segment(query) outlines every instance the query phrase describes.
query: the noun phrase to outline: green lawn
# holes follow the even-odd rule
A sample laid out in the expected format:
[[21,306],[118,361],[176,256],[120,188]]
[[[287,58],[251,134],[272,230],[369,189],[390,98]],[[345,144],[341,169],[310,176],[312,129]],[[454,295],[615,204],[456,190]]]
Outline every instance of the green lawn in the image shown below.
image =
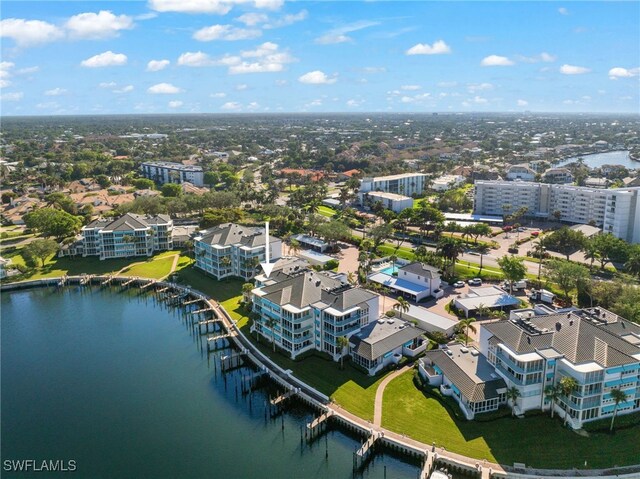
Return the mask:
[[150,259],[143,263],[135,264],[128,268],[125,269],[120,273],[124,276],[135,276],[148,278],[161,279],[169,274],[174,260],[175,255],[174,255]]
[[519,462],[538,468],[582,468],[586,459],[590,468],[606,468],[615,465],[630,465],[638,462],[638,427],[617,431],[614,435],[602,434],[583,437],[562,426],[561,421],[542,415],[518,419],[507,417],[486,422],[462,421],[453,418],[445,407],[436,399],[418,390],[413,381],[413,372],[408,372],[393,380],[387,387],[384,394],[382,425],[386,428],[409,436],[427,444],[434,442],[450,451],[479,459],[485,459],[503,464]]
[[462,280],[478,277],[488,280],[500,280],[504,278],[503,273],[497,269],[484,266],[482,270],[482,274],[480,274],[480,268],[478,264],[473,263],[469,263],[466,261],[458,261],[455,266],[455,272],[457,277]]
[[326,217],[333,217],[337,212],[333,208],[323,205],[322,205],[318,207],[318,213]]

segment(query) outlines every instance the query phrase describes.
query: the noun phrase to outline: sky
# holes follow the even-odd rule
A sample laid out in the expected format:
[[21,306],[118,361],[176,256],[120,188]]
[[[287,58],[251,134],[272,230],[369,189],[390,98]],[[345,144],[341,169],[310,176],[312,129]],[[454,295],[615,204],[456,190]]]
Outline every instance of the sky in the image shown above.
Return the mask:
[[445,2],[229,0],[150,0],[98,2],[64,1],[3,1],[1,15],[0,104],[2,115],[300,112],[599,112],[640,113],[640,2],[551,2]]

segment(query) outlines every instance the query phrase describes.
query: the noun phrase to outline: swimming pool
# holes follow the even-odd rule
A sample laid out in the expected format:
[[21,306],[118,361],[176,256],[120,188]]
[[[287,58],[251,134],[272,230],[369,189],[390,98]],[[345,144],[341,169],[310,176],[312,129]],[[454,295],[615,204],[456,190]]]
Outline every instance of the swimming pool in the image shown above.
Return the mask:
[[397,265],[393,266],[388,266],[378,271],[381,273],[383,273],[391,276],[394,274],[392,273],[397,273],[398,269],[399,269]]

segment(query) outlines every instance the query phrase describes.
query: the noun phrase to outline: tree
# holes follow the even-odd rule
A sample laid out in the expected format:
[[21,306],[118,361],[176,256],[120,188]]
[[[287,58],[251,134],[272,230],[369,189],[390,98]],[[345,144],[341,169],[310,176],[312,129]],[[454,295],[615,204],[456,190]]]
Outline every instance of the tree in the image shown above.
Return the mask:
[[392,236],[393,232],[393,226],[389,223],[383,223],[372,228],[369,233],[370,238],[373,240],[373,250],[376,251],[379,246]]
[[478,238],[481,236],[489,236],[492,231],[490,226],[485,223],[475,223],[470,226],[468,232],[473,236],[476,244],[478,243]]
[[251,299],[250,295],[252,290],[254,289],[254,287],[253,283],[244,283],[242,287],[243,300],[247,303],[249,303]]
[[625,268],[628,273],[636,276],[640,276],[640,244],[633,244],[629,249],[628,258],[625,264]]
[[555,385],[550,385],[545,387],[544,391],[544,395],[551,403],[550,409],[551,413],[551,418],[555,417],[554,416],[554,406],[561,395],[561,391],[559,387]]
[[469,345],[468,344],[468,337],[469,331],[476,332],[475,326],[471,323],[475,323],[476,319],[472,317],[468,318],[459,320],[459,326],[464,327],[465,333],[465,346]]
[[453,275],[455,264],[459,256],[463,251],[462,243],[458,240],[448,237],[442,237],[438,243],[437,248],[438,253],[445,261],[445,267],[448,268],[449,277]]
[[161,188],[161,192],[163,197],[178,197],[182,195],[182,188],[180,184],[172,183],[165,183]]
[[290,240],[289,245],[289,251],[294,253],[292,255],[297,256],[301,248],[301,243],[295,238]]
[[615,405],[612,418],[610,428],[611,433],[614,427],[614,423],[619,405],[619,404],[627,401],[628,397],[626,393],[619,388],[611,389],[609,394],[614,401]]
[[481,275],[483,267],[483,257],[490,252],[490,247],[485,244],[481,244],[476,247],[476,251],[478,252],[480,256],[480,260],[479,275]]
[[217,172],[212,171],[208,171],[204,173],[203,178],[203,182],[210,187],[212,187],[220,183],[220,177]]
[[271,333],[271,340],[273,348],[273,352],[277,351],[276,350],[275,335],[275,327],[278,323],[278,320],[275,318],[267,315],[266,320],[266,324],[269,329],[270,329]]
[[547,236],[544,240],[544,244],[546,248],[564,254],[568,261],[571,254],[579,250],[583,249],[586,243],[586,238],[582,232],[573,230],[565,226]]
[[35,265],[36,263],[36,259],[40,260],[41,266],[43,266],[46,259],[57,252],[59,248],[58,244],[54,241],[49,239],[37,239],[24,246],[21,252],[27,263]]
[[[565,376],[559,381],[559,386],[561,393],[565,400],[565,404],[568,409],[568,404],[566,404],[570,398],[571,394],[578,389],[579,385],[578,381],[574,378],[570,376]],[[569,412],[565,409],[565,425],[568,421]]]
[[545,266],[545,274],[548,279],[559,286],[564,293],[567,301],[571,302],[570,292],[577,287],[579,283],[585,281],[589,276],[589,271],[585,266],[567,261],[561,260],[549,260]]
[[393,309],[403,312],[408,312],[410,308],[410,304],[409,303],[405,298],[401,296],[397,298],[397,303],[393,305]]
[[513,386],[509,388],[508,388],[506,393],[506,397],[508,401],[511,401],[512,409],[512,416],[515,416],[515,408],[517,400],[521,395],[520,391],[517,387]]
[[320,225],[317,232],[320,236],[330,243],[335,243],[336,241],[348,239],[351,235],[351,231],[349,227],[344,223],[338,220],[331,220]]
[[525,278],[527,271],[523,259],[513,256],[506,255],[497,260],[498,263],[506,279],[509,283],[509,293],[513,294],[513,284]]
[[145,189],[153,189],[155,188],[155,184],[152,180],[145,178],[139,178],[134,180],[133,181],[132,183],[135,188],[140,190]]
[[24,220],[27,227],[40,232],[45,237],[54,237],[60,241],[65,238],[75,235],[80,229],[82,225],[81,218],[60,210],[53,208],[41,208],[24,215]]
[[95,177],[96,182],[100,185],[101,188],[108,188],[112,183],[110,179],[107,175],[101,174]]
[[610,233],[600,234],[591,237],[588,241],[589,248],[599,255],[599,259],[602,270],[608,262],[613,262],[624,263],[628,260],[629,252],[629,244],[623,240]]
[[344,366],[343,361],[344,363],[344,350],[348,348],[349,346],[349,341],[347,337],[345,336],[338,336],[336,339],[336,344],[338,349],[340,353],[340,362],[341,368],[342,370]]

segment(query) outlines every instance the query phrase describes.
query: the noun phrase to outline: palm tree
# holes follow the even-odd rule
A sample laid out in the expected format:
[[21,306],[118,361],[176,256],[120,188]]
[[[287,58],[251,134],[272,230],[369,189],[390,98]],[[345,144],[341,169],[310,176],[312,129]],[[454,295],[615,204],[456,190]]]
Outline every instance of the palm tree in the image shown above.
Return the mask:
[[410,305],[409,303],[404,297],[400,296],[397,300],[397,303],[393,305],[393,309],[398,310],[396,311],[406,312],[410,309]]
[[[560,381],[559,385],[562,396],[564,396],[565,400],[565,406],[569,407],[567,403],[571,395],[579,386],[578,381],[574,378],[570,376],[564,376]],[[568,421],[569,413],[567,409],[565,411],[565,425]]]
[[343,366],[344,356],[344,350],[349,347],[349,341],[347,337],[345,336],[340,336],[336,338],[336,344],[339,350],[341,355],[340,359],[341,365],[341,369],[343,369],[344,365]]
[[130,247],[127,248],[127,252],[128,256],[134,255],[135,251],[135,237],[131,235],[124,235],[122,239],[123,243],[124,243]]
[[614,427],[614,423],[616,416],[617,411],[619,404],[627,401],[628,397],[626,393],[620,389],[613,389],[609,392],[615,404],[611,423],[610,428],[611,433]]
[[501,310],[494,310],[489,313],[491,318],[502,320],[507,319],[507,314],[505,311]]
[[395,271],[396,262],[398,258],[395,254],[394,254],[390,256],[390,260],[392,261],[393,271]]
[[585,259],[590,260],[590,264],[589,269],[591,272],[593,269],[593,265],[596,260],[599,261],[601,260],[601,255],[599,251],[588,242],[584,250],[584,255]]
[[291,239],[289,246],[289,250],[291,253],[292,251],[294,256],[297,256],[301,248],[300,242],[299,241],[295,239]]
[[555,417],[554,416],[554,406],[561,394],[561,389],[556,385],[550,385],[545,387],[544,392],[545,398],[549,399],[551,403],[550,409],[551,411],[551,418]]
[[480,303],[476,309],[476,312],[479,317],[488,317],[491,313],[491,309],[487,307],[484,303]]
[[248,303],[250,300],[250,294],[254,287],[254,285],[253,284],[248,282],[248,283],[243,284],[242,288],[243,300]]
[[223,266],[225,270],[226,269],[232,264],[232,261],[230,256],[225,256],[221,258],[219,262],[221,266]]
[[450,238],[442,238],[438,244],[437,251],[445,260],[448,265],[449,269],[449,275],[452,276],[454,270],[455,264],[459,256],[463,250],[462,243],[458,240]]
[[475,326],[471,323],[475,323],[476,319],[472,317],[464,319],[463,319],[459,321],[460,326],[465,328],[465,346],[469,345],[468,344],[468,335],[470,329],[473,333],[477,332]]
[[275,327],[278,323],[278,320],[272,317],[268,316],[266,318],[266,326],[270,329],[271,333],[271,340],[273,347],[273,352],[277,351],[276,350],[275,337]]
[[352,271],[347,274],[347,280],[352,286],[356,286],[358,282],[358,280],[357,275],[353,272]]
[[490,249],[488,245],[485,244],[481,244],[476,247],[476,251],[480,254],[480,259],[479,276],[481,275],[483,267],[483,256],[489,253]]
[[512,416],[515,416],[515,408],[517,399],[521,396],[521,393],[517,387],[513,386],[508,389],[507,388],[506,397],[508,401],[511,401],[512,409]]
[[533,247],[531,251],[539,259],[538,276],[538,282],[541,278],[541,273],[544,257],[546,252],[546,248],[541,238],[538,242],[534,243]]

